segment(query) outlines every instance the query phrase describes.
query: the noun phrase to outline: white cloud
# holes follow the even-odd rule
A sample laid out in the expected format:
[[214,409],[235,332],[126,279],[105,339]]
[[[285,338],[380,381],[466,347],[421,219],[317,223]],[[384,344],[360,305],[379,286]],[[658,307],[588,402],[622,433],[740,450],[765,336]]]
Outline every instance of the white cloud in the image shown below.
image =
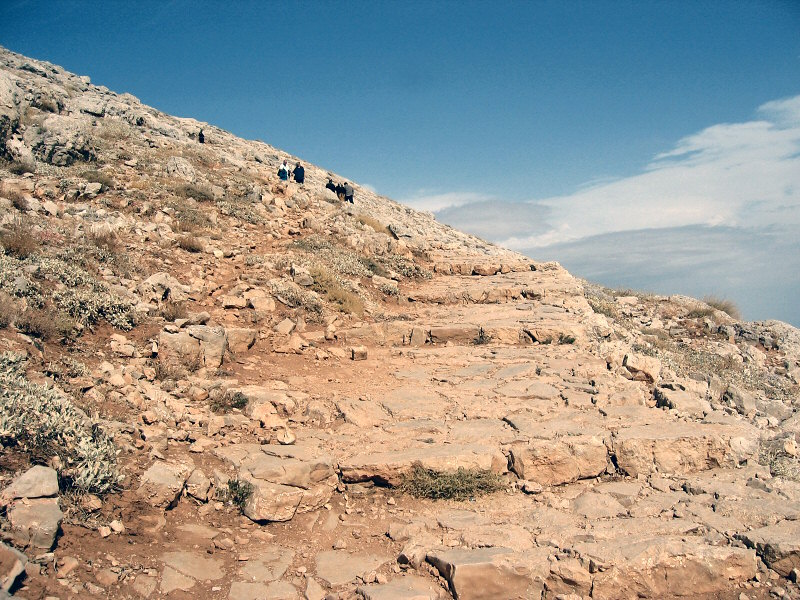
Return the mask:
[[531,202],[550,208],[549,230],[495,241],[513,248],[543,247],[554,243],[571,241],[598,234],[646,229],[695,225],[760,226],[790,222],[800,224],[800,96],[766,103],[758,110],[762,119],[744,123],[718,124],[680,140],[674,148],[655,157],[644,173],[609,183],[597,185],[568,196],[554,197]]
[[413,197],[399,200],[402,203],[417,210],[436,212],[449,208],[457,207],[475,203],[483,202],[491,199],[490,195],[471,192],[453,192],[433,194],[425,190],[419,190]]

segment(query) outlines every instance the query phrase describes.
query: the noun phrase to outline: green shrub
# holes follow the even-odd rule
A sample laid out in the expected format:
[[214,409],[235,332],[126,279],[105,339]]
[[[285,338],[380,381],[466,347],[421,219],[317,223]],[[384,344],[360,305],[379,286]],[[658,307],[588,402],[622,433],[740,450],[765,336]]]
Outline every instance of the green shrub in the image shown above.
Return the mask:
[[455,472],[440,472],[425,468],[416,463],[410,473],[404,477],[400,487],[402,491],[419,498],[465,500],[504,489],[504,485],[500,476],[489,470],[466,469],[459,467]]
[[574,344],[576,340],[577,339],[573,336],[568,334],[561,333],[559,334],[558,343],[561,344]]
[[0,357],[0,404],[3,409],[0,413],[0,442],[6,446],[15,446],[29,454],[38,463],[57,457],[56,466],[62,481],[69,487],[92,493],[105,493],[114,489],[122,479],[117,469],[116,450],[111,439],[96,422],[92,421],[61,392],[55,388],[31,383],[25,377],[23,356],[4,352]]
[[245,480],[235,479],[228,479],[227,488],[218,489],[215,495],[218,500],[229,503],[238,507],[242,512],[246,503],[254,491],[254,486],[249,482]]
[[133,303],[116,296],[105,288],[99,285],[91,289],[76,289],[68,288],[53,294],[53,300],[56,306],[85,325],[92,325],[103,319],[117,329],[126,330],[132,329],[136,323]]

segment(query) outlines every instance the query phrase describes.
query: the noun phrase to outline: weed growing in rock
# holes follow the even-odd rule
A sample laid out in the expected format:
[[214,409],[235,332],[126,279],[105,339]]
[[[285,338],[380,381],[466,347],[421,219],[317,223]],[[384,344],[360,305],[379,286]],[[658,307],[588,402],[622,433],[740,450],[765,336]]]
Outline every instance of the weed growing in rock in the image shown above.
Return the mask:
[[563,345],[565,344],[569,345],[570,344],[574,344],[577,339],[573,336],[568,334],[560,333],[558,339],[558,343]]
[[28,381],[24,373],[25,357],[11,353],[2,353],[0,357],[0,404],[4,408],[0,413],[0,442],[5,446],[15,446],[26,452],[37,462],[45,462],[56,456],[56,467],[63,484],[83,491],[95,493],[105,493],[114,489],[122,479],[117,469],[116,452],[113,442],[97,423],[90,419],[56,388],[34,384]]
[[217,489],[216,498],[221,501],[229,503],[237,507],[242,512],[246,503],[254,491],[254,486],[249,482],[245,480],[235,479],[228,480],[227,488]]
[[500,476],[489,470],[465,469],[461,466],[454,472],[440,472],[425,468],[417,463],[408,475],[404,477],[400,487],[402,491],[419,498],[465,500],[504,489],[504,485]]
[[161,304],[159,311],[159,315],[165,319],[166,321],[173,322],[178,319],[182,319],[187,318],[188,314],[185,302],[177,302],[169,301]]

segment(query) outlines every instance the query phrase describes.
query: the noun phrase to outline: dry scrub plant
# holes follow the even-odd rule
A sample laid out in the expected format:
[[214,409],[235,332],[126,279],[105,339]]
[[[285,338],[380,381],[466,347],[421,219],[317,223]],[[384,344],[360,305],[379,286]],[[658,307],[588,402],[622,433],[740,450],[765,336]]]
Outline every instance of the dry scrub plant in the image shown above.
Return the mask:
[[55,465],[65,486],[92,493],[104,493],[113,490],[122,479],[117,468],[116,451],[113,442],[98,423],[91,420],[61,392],[55,388],[32,383],[27,380],[24,369],[25,360],[23,356],[7,352],[0,355],[0,445],[6,447],[14,446],[28,453],[35,462],[44,462],[56,457]]
[[499,475],[489,470],[467,469],[460,467],[455,472],[440,472],[415,464],[411,472],[404,477],[400,486],[400,490],[420,498],[465,500],[504,489],[505,485]]

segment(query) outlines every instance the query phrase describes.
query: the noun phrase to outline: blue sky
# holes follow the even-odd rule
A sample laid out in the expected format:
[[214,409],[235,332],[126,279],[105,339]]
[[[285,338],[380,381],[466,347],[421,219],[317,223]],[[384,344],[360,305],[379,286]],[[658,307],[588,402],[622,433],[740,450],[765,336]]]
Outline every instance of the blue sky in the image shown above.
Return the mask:
[[[799,155],[800,104],[790,102],[800,94],[800,3],[794,1],[576,2],[154,2],[41,2],[7,0],[0,4],[0,43],[14,51],[58,64],[119,92],[129,92],[164,112],[205,120],[246,138],[260,139],[416,207],[434,211],[441,220],[540,258],[559,259],[576,274],[665,293],[717,294],[738,301],[748,319],[778,318],[800,325],[800,303],[786,301],[800,278],[791,260],[769,260],[770,274],[755,291],[731,281],[735,260],[768,236],[786,238],[775,248],[791,248],[800,202]],[[703,253],[696,263],[679,261],[670,252],[685,252],[687,230]],[[684,278],[671,278],[667,268],[671,257],[686,270]],[[637,260],[626,263],[615,253],[627,244]],[[641,243],[643,232],[658,229],[658,244]],[[713,254],[726,268],[701,268]],[[718,238],[721,233],[740,250],[736,254]]]

